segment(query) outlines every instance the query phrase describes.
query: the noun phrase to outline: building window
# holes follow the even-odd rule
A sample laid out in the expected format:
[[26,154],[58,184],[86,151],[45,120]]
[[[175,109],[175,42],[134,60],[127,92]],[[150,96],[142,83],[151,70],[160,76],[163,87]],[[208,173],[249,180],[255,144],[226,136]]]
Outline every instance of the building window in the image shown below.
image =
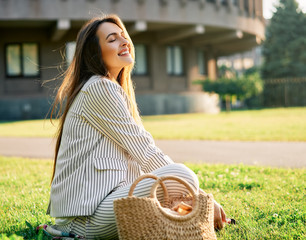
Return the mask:
[[170,75],[183,75],[184,71],[183,70],[183,55],[182,48],[178,46],[168,46],[167,49],[167,73]]
[[67,42],[66,45],[66,59],[67,65],[68,67],[71,63],[73,59],[75,52],[76,42],[74,41],[72,42]]
[[6,77],[35,77],[39,76],[39,52],[37,43],[16,43],[12,44],[7,44],[5,48],[6,56]]
[[200,50],[199,52],[198,50],[197,56],[198,60],[198,64],[199,74],[204,75],[206,75],[205,62],[205,60],[204,51]]
[[148,74],[147,53],[147,49],[145,45],[143,44],[136,44],[134,45],[135,49],[135,64],[133,72],[133,74],[138,75],[144,75]]

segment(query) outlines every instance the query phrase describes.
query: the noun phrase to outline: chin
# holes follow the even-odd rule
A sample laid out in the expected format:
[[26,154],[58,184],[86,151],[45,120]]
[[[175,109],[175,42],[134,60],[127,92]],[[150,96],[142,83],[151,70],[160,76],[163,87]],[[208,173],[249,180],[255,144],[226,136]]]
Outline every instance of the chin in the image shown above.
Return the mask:
[[126,59],[124,62],[124,66],[126,66],[130,65],[134,63],[134,61],[131,57],[130,59]]

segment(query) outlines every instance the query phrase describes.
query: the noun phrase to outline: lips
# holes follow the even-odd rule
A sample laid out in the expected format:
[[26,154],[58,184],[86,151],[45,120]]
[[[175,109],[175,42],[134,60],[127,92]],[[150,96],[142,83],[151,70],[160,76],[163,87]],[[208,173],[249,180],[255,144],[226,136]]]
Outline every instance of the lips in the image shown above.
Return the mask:
[[118,56],[124,56],[129,54],[129,50],[128,49],[124,49],[118,53]]

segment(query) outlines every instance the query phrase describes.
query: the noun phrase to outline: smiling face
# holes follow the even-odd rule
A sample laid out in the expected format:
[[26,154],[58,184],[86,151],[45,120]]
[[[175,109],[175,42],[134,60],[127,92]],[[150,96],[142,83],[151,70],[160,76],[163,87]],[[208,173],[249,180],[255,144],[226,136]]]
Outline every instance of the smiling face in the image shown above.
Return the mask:
[[110,77],[116,79],[119,73],[122,68],[133,63],[133,59],[130,53],[130,44],[123,31],[119,26],[113,23],[108,22],[104,22],[99,26],[96,34],[99,40],[100,47],[102,51],[102,59],[108,70],[111,75]]

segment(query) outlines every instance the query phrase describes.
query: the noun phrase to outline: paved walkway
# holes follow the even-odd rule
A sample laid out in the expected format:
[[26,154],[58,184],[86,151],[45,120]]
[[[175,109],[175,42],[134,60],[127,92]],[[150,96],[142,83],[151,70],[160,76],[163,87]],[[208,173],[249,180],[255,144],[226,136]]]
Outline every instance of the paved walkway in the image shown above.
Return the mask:
[[[306,168],[306,142],[240,142],[236,141],[232,142],[224,141],[200,141],[192,140],[188,141],[178,140],[157,140],[156,143],[160,148],[176,162],[212,163],[220,163],[231,164],[242,163],[248,165],[253,165],[277,167]],[[55,141],[49,138],[0,138],[0,155],[5,156],[16,156],[34,158],[44,158],[49,159],[53,157]]]

